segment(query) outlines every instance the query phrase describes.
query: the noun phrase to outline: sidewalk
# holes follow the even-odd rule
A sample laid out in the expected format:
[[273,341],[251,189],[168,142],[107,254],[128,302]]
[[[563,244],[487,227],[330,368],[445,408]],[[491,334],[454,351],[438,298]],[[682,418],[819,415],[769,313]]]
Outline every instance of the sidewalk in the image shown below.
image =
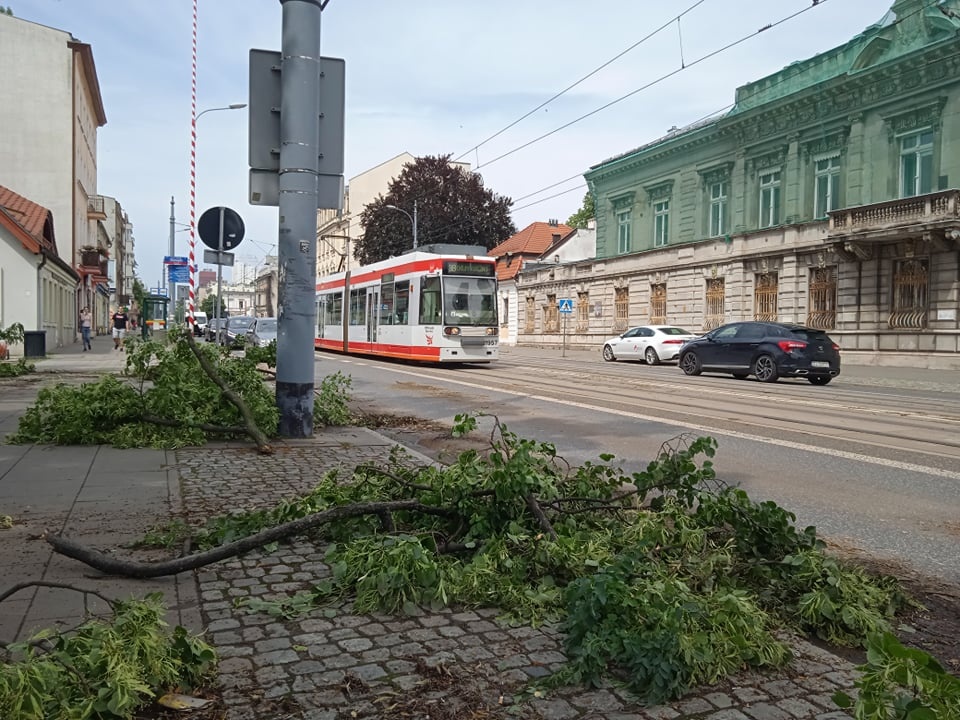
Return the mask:
[[[394,442],[364,428],[329,428],[310,440],[277,443],[275,456],[258,456],[248,445],[221,443],[175,451],[0,445],[0,514],[12,515],[17,525],[0,533],[0,564],[7,569],[1,590],[26,579],[67,582],[117,598],[161,590],[171,608],[170,619],[196,631],[205,630],[221,656],[220,682],[229,720],[297,718],[316,720],[388,717],[427,718],[509,717],[499,698],[558,668],[564,659],[562,635],[553,628],[506,627],[496,623],[496,610],[425,612],[419,616],[353,615],[346,606],[331,618],[321,610],[292,620],[241,611],[234,603],[241,598],[290,596],[329,574],[322,546],[301,538],[272,552],[259,551],[173,578],[145,581],[103,577],[81,563],[54,555],[38,535],[46,528],[124,557],[150,558],[149,553],[123,549],[152,525],[178,515],[191,523],[238,508],[265,506],[310,489],[327,469],[341,467],[348,471],[361,462],[385,462]],[[616,688],[568,690],[530,701],[528,717],[594,720],[830,720],[849,717],[837,710],[829,696],[838,689],[850,691],[855,675],[851,664],[804,641],[797,641],[791,666],[773,675],[747,674],[695,692],[668,706],[642,708]],[[32,630],[58,623],[70,628],[101,606],[65,589],[26,590],[0,604],[0,641],[27,637]],[[125,358],[108,337],[95,339],[93,352],[81,353],[79,343],[38,362],[41,379],[119,371]],[[38,382],[1,381],[0,386],[0,437],[17,429],[17,418],[35,398]]]

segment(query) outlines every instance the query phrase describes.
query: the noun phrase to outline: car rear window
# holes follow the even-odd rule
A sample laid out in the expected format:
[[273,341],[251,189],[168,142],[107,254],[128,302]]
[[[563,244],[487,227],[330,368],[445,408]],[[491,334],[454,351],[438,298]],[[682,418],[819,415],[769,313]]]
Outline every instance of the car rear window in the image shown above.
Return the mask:
[[828,335],[823,331],[805,328],[796,328],[791,331],[791,333],[795,338],[806,340],[807,342],[822,341],[828,341]]
[[662,327],[658,329],[663,333],[669,335],[692,335],[695,334],[684,329],[675,327]]

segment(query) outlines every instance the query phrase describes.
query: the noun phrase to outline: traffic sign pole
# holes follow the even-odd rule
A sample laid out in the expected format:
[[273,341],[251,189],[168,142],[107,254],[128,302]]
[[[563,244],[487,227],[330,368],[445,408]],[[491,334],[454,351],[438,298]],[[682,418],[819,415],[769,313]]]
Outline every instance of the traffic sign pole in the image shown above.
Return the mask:
[[279,277],[276,396],[279,413],[279,435],[288,438],[312,437],[315,376],[314,357],[316,277],[316,213],[318,202],[321,60],[320,56],[321,0],[280,0],[282,8],[282,26],[279,181],[279,230],[278,243]]

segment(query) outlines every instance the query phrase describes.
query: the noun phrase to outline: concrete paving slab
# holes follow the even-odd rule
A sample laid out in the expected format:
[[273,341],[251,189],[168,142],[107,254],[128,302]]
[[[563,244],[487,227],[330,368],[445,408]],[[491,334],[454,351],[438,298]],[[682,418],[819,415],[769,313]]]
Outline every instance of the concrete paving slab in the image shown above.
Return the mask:
[[166,459],[166,452],[162,450],[150,449],[118,449],[106,446],[102,446],[96,456],[91,472],[91,476],[97,476],[110,473],[131,474],[154,471],[164,466]]

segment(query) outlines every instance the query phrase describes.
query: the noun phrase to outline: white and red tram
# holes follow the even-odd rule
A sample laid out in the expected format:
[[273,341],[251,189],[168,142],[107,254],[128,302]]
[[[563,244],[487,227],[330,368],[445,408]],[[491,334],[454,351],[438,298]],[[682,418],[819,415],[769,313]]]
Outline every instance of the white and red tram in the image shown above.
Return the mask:
[[480,255],[437,253],[414,251],[400,256],[361,267],[348,273],[338,273],[322,278],[317,285],[317,329],[315,347],[319,349],[430,362],[489,362],[499,358],[499,326],[497,318],[497,282],[494,258]]

